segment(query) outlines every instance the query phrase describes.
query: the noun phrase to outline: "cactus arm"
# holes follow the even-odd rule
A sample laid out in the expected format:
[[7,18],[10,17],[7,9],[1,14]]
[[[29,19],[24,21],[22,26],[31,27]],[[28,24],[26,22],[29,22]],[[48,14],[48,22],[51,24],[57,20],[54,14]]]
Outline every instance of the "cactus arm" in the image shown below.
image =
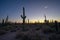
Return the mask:
[[22,18],[23,18],[22,14],[21,17]]

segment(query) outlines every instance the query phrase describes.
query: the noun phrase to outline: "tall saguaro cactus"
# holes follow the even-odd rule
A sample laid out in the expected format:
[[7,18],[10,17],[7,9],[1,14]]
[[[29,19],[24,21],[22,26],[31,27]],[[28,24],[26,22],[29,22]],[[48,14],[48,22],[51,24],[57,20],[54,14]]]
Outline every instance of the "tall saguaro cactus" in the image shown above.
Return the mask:
[[23,6],[23,15],[21,15],[21,17],[23,20],[23,24],[25,24],[25,18],[26,20],[25,12],[25,8]]
[[25,12],[25,8],[23,6],[23,15],[21,15],[21,17],[23,20],[23,31],[25,31],[24,26],[25,28],[25,18],[26,20]]

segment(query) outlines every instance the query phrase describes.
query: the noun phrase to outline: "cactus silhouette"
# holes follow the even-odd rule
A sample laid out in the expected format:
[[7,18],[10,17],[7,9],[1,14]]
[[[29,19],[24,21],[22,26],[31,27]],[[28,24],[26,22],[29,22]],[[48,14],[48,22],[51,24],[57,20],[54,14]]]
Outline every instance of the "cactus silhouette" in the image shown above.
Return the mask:
[[28,25],[29,23],[29,18],[28,20]]
[[24,26],[25,28],[25,18],[26,20],[25,12],[25,8],[23,6],[23,15],[21,15],[21,17],[23,20],[23,29],[21,30],[25,31]]
[[2,26],[4,23],[4,19],[2,19]]
[[49,19],[48,21],[45,14],[44,13],[45,21],[44,19],[45,24],[48,24],[49,23]]
[[6,23],[8,23],[8,17],[7,15],[5,22]]
[[25,8],[23,6],[23,15],[21,15],[21,17],[23,20],[23,24],[25,24],[25,18],[26,20],[25,12]]
[[46,21],[46,15],[44,13],[45,20],[44,20],[46,24],[47,19]]
[[55,26],[57,33],[58,31],[58,23],[55,19]]

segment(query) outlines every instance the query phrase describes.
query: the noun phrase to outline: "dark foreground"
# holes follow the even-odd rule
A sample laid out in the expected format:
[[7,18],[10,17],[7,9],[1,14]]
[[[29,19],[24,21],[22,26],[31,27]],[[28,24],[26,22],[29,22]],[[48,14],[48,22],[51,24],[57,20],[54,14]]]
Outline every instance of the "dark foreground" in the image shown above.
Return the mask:
[[59,25],[57,25],[58,28],[56,29],[56,24],[52,23],[47,24],[37,23],[35,24],[25,24],[23,27],[23,24],[7,24],[1,25],[0,23],[0,40],[60,40],[60,22]]

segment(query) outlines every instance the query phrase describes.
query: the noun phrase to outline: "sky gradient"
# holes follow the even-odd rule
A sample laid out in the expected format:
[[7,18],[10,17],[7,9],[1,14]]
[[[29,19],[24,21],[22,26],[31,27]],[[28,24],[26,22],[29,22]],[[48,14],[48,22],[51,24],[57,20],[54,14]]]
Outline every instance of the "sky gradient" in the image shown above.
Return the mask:
[[36,21],[40,20],[38,21],[43,22],[44,18],[44,13],[46,15],[47,19],[51,20],[54,19],[52,20],[56,20],[60,21],[60,0],[0,0],[0,22],[3,18],[4,20],[8,14],[9,18],[9,20],[13,22],[17,21],[15,22],[21,22],[22,20],[23,19],[19,16],[23,13],[23,7],[25,7],[25,13],[27,17],[26,20],[28,19],[32,21]]

